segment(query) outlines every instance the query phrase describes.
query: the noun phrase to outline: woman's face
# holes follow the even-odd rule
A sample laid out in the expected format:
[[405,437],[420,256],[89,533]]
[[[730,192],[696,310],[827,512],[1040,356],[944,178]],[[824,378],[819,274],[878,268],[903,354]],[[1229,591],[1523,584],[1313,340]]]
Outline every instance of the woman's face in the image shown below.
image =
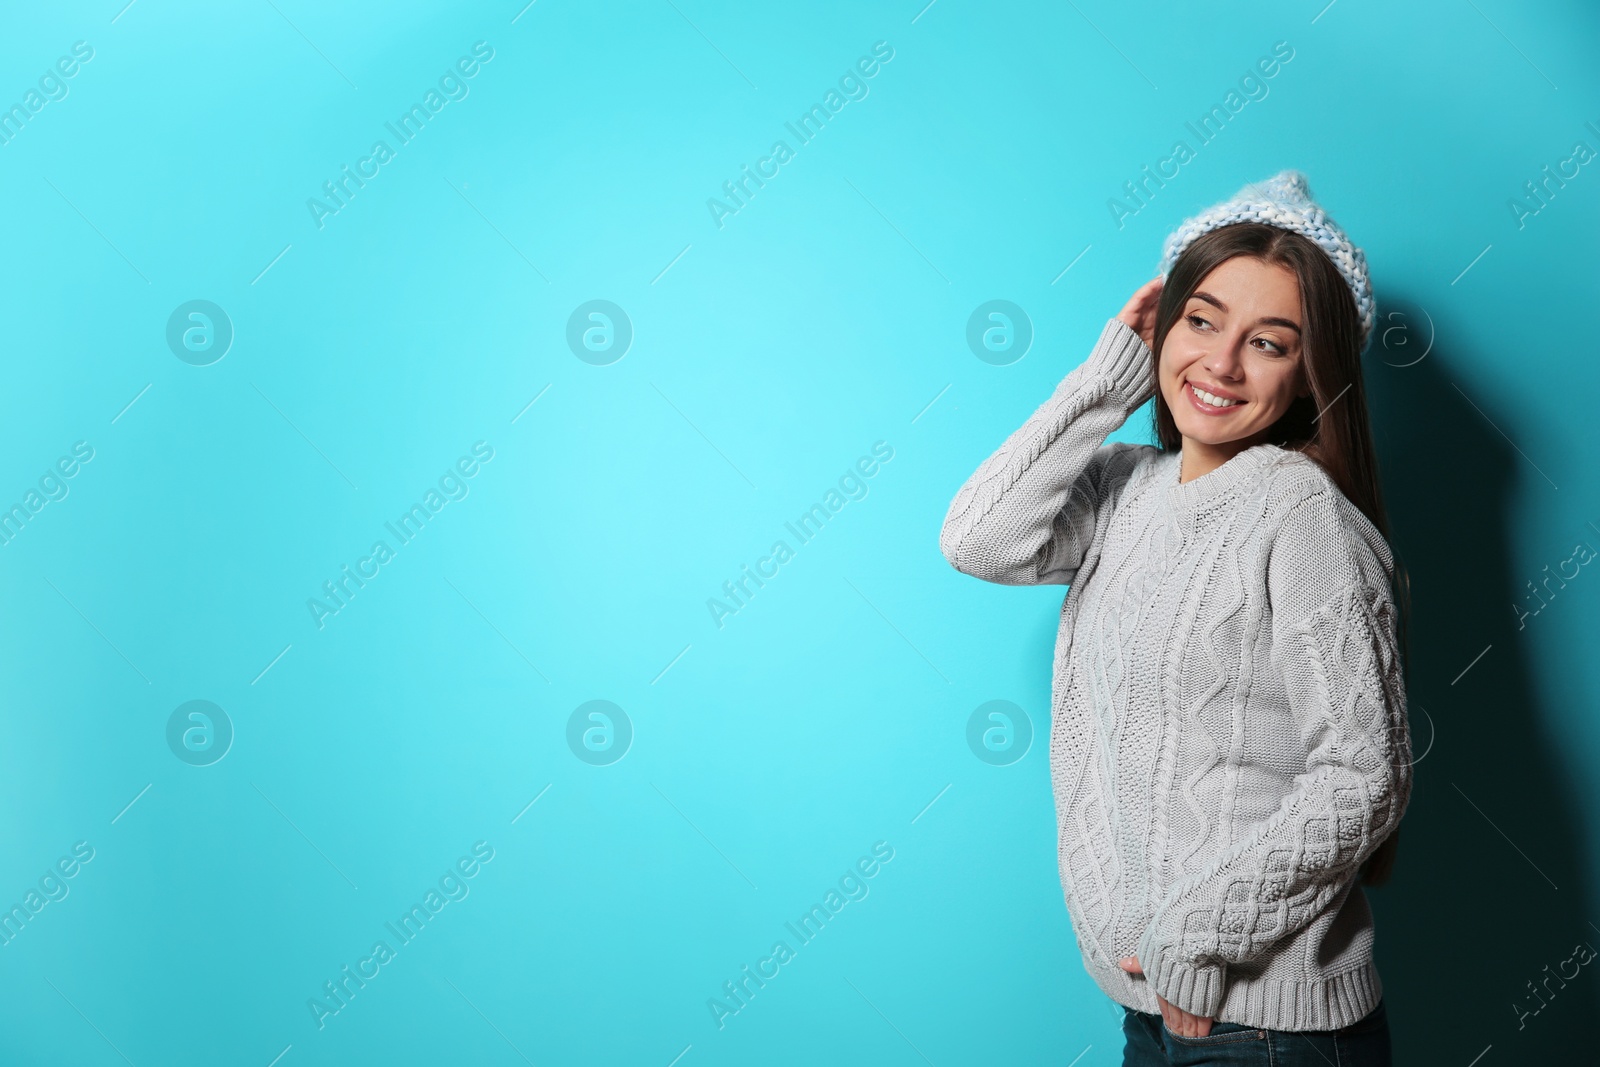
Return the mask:
[[1247,256],[1235,256],[1215,268],[1199,283],[1163,342],[1159,365],[1159,385],[1178,429],[1185,438],[1212,445],[1240,442],[1252,444],[1284,414],[1297,396],[1310,395],[1302,370],[1301,301],[1297,277],[1288,268]]

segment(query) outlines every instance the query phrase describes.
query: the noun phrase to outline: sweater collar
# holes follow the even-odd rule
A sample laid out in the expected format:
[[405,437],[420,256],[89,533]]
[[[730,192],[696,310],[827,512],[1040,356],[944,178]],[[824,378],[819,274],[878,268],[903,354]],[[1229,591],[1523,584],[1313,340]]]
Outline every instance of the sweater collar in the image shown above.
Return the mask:
[[1175,450],[1167,454],[1162,480],[1170,506],[1181,509],[1188,509],[1227,493],[1251,481],[1267,466],[1284,454],[1285,449],[1270,443],[1259,443],[1237,453],[1215,469],[1186,482],[1179,482],[1181,467],[1181,450]]

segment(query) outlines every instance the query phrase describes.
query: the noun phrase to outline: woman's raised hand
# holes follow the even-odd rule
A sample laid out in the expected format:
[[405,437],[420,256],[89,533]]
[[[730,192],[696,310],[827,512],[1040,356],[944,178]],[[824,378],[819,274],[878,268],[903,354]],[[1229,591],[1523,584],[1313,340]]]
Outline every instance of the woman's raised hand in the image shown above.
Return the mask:
[[1152,347],[1160,295],[1164,284],[1164,277],[1158,276],[1142,286],[1136,291],[1116,318],[1135,331],[1147,347]]

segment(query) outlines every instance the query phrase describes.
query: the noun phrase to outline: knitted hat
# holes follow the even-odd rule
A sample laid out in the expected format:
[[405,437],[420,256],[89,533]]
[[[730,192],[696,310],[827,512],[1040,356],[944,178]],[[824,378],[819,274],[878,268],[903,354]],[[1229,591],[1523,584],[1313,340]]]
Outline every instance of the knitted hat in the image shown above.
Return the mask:
[[1236,222],[1259,222],[1296,232],[1310,239],[1326,252],[1352,291],[1360,321],[1361,347],[1364,352],[1376,317],[1365,255],[1313,199],[1305,174],[1292,169],[1283,171],[1263,182],[1248,184],[1233,197],[1188,219],[1166,238],[1158,271],[1165,278],[1183,251],[1201,234]]

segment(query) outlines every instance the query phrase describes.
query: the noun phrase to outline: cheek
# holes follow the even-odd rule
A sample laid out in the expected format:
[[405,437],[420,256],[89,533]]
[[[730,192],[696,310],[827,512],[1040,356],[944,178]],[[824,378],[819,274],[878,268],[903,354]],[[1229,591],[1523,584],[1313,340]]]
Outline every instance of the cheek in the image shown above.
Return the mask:
[[1275,367],[1260,376],[1260,388],[1263,396],[1271,397],[1271,406],[1278,411],[1286,410],[1294,401],[1296,397],[1297,380],[1294,368],[1283,368]]
[[1160,366],[1163,377],[1174,380],[1182,376],[1202,353],[1174,338],[1170,338],[1163,348]]

